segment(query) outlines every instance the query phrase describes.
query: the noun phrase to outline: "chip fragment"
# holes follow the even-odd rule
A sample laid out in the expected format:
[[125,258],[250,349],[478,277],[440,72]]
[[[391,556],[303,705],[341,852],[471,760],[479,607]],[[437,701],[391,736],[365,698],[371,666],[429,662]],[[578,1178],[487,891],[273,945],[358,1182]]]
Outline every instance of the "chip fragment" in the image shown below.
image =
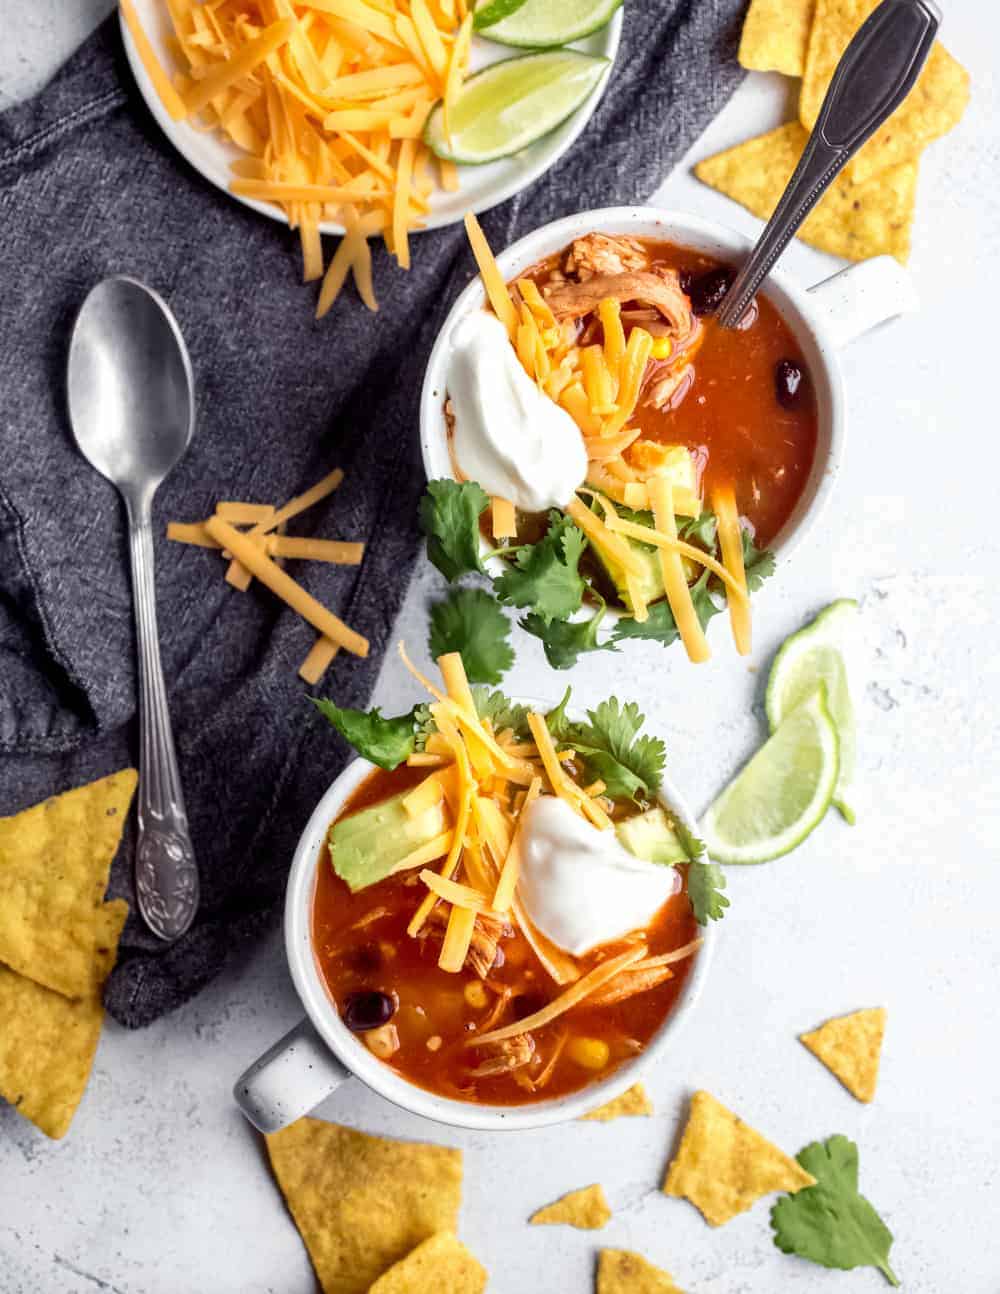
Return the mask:
[[738,57],[740,64],[750,70],[775,71],[794,77],[801,77],[804,69],[816,0],[752,0],[743,25]]
[[604,1249],[600,1251],[597,1278],[596,1294],[683,1294],[668,1272],[651,1264],[639,1254],[623,1250]]
[[[803,223],[797,237],[819,249],[855,261],[886,253],[905,263],[909,255],[918,170],[916,162],[904,162],[862,183],[853,182],[842,173]],[[809,133],[798,123],[792,122],[700,162],[694,170],[700,180],[733,199],[764,220],[770,218],[805,147]]]
[[654,1111],[654,1107],[642,1083],[637,1083],[609,1102],[581,1116],[581,1120],[608,1122],[621,1117],[629,1117],[650,1116]]
[[482,1294],[486,1287],[488,1273],[465,1246],[452,1233],[442,1232],[421,1243],[404,1258],[390,1268],[371,1285],[368,1294]]
[[867,1103],[874,1099],[878,1077],[881,1051],[887,1015],[885,1008],[860,1010],[828,1021],[816,1030],[800,1035],[800,1040],[859,1101]]
[[111,864],[117,851],[137,779],[134,769],[130,768],[49,799],[9,818],[0,819],[0,961],[13,971],[70,998],[87,998],[93,987],[97,911],[106,891]]
[[613,1215],[600,1184],[594,1184],[571,1192],[534,1213],[529,1220],[531,1225],[548,1225],[565,1224],[579,1229],[594,1230],[603,1228]]
[[0,964],[0,1095],[53,1140],[62,1138],[67,1132],[87,1086],[103,1022],[102,990],[115,962],[119,938],[128,913],[128,905],[120,899],[99,907],[95,921],[95,952],[91,963],[88,993],[72,1000]]
[[[969,75],[937,41],[914,87],[898,110],[879,128],[846,168],[851,179],[859,183],[902,162],[915,161],[926,144],[950,131],[962,117],[969,99]],[[875,9],[880,0],[817,0],[806,58],[799,108],[800,122],[809,130],[815,124],[835,69],[856,31]]]
[[663,1189],[666,1195],[686,1198],[698,1208],[710,1225],[718,1226],[750,1208],[759,1197],[778,1191],[794,1192],[815,1183],[815,1179],[796,1162],[730,1111],[703,1089],[693,1095],[688,1119],[678,1151],[668,1170]]
[[461,1194],[462,1154],[459,1150],[425,1144],[401,1142],[377,1137],[312,1118],[306,1118],[266,1138],[270,1162],[289,1209],[308,1250],[324,1294],[365,1294],[378,1278],[433,1234],[456,1231]]

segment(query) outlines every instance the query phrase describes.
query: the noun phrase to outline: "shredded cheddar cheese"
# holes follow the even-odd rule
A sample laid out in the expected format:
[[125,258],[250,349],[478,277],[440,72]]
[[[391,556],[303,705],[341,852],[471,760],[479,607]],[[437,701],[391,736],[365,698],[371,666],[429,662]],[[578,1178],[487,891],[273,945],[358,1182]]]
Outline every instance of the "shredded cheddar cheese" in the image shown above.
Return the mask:
[[[668,602],[689,658],[694,664],[709,660],[710,651],[690,593],[679,552],[669,547],[659,547],[660,567]],[[648,485],[657,530],[673,541],[677,542],[677,534],[671,483],[662,477],[654,477]]]
[[712,494],[712,505],[717,517],[719,540],[724,564],[740,596],[727,598],[732,634],[738,652],[742,655],[749,655],[752,646],[751,616],[743,554],[742,536],[734,490],[731,484],[717,487]]

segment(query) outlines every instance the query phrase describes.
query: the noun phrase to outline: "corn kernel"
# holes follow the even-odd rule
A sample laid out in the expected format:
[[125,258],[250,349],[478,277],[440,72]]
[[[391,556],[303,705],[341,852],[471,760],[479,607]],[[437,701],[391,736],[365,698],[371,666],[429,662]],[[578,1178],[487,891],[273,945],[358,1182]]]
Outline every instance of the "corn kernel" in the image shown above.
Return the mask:
[[566,1054],[577,1064],[586,1069],[597,1070],[604,1068],[607,1064],[610,1057],[610,1050],[607,1043],[599,1039],[577,1036],[570,1040],[566,1047]]
[[651,356],[656,359],[661,360],[667,359],[671,356],[673,349],[673,344],[670,337],[665,336],[654,339],[651,349]]
[[467,1004],[475,1009],[481,1009],[487,1007],[489,999],[486,988],[480,981],[474,980],[467,983],[464,988],[464,997]]
[[362,1036],[365,1044],[379,1059],[387,1060],[400,1048],[400,1041],[395,1024],[389,1023],[378,1028],[366,1031]]

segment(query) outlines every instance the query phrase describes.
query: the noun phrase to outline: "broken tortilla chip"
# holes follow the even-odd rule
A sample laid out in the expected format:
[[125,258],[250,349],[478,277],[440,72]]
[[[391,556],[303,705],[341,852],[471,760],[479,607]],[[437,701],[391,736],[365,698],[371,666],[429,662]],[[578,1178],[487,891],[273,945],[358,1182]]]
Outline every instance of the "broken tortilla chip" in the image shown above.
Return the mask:
[[421,1243],[441,1231],[456,1231],[461,1194],[462,1154],[456,1149],[379,1138],[312,1118],[305,1118],[265,1139],[271,1164],[289,1209],[308,1250],[324,1294],[365,1294],[377,1279]]
[[776,71],[792,77],[801,77],[804,69],[816,0],[752,0],[743,25],[738,57],[740,64],[749,70]]
[[52,798],[11,817],[0,819],[0,961],[17,973],[70,998],[85,998],[92,991],[95,954],[96,916],[106,891],[111,864],[118,848],[137,779],[134,769],[128,769]]
[[600,1251],[597,1277],[596,1294],[683,1294],[669,1273],[651,1264],[640,1255],[630,1251],[607,1249]]
[[748,1209],[761,1196],[778,1191],[794,1192],[815,1184],[815,1179],[797,1163],[720,1103],[706,1091],[697,1091],[692,1098],[688,1120],[678,1151],[668,1170],[663,1189],[666,1195],[686,1198],[697,1207],[711,1226],[719,1226]]
[[621,1117],[630,1117],[647,1116],[653,1114],[653,1105],[642,1084],[638,1082],[616,1098],[582,1116],[580,1120],[608,1122]]
[[[854,183],[841,174],[800,227],[797,237],[819,249],[855,261],[888,253],[904,264],[909,256],[918,169],[915,161],[894,166],[865,183]],[[808,132],[798,123],[792,122],[698,163],[694,171],[700,180],[733,199],[765,221],[771,216],[808,140]]]
[[[914,87],[901,106],[874,134],[845,169],[851,180],[859,183],[902,162],[915,161],[926,144],[950,131],[962,117],[969,99],[969,75],[937,41]],[[817,0],[806,58],[799,109],[801,123],[810,130],[817,120],[825,94],[842,55],[859,27],[876,8],[880,0]]]
[[375,1281],[367,1294],[481,1294],[486,1288],[488,1273],[465,1246],[452,1233],[440,1233],[423,1242]]
[[537,1211],[528,1219],[531,1225],[548,1225],[565,1224],[580,1229],[594,1230],[603,1228],[611,1218],[612,1214],[602,1187],[598,1183],[568,1193],[552,1204]]
[[90,969],[89,993],[74,1001],[0,965],[0,1095],[53,1140],[62,1138],[67,1132],[87,1086],[103,1022],[102,990],[116,960],[119,939],[129,908],[122,899],[105,904],[97,911],[95,949]]
[[848,1015],[831,1019],[816,1030],[800,1035],[800,1040],[858,1100],[867,1103],[872,1101],[875,1095],[887,1013],[884,1008],[861,1010]]

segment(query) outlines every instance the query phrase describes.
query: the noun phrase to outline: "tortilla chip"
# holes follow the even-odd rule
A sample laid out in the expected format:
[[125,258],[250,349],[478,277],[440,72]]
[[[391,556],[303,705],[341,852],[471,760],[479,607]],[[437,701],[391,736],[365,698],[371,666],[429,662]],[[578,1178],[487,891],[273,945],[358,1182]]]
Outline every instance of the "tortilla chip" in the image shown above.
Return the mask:
[[860,1102],[869,1103],[875,1098],[881,1051],[887,1014],[884,1008],[861,1010],[848,1015],[832,1019],[814,1031],[799,1036],[800,1040]]
[[324,1294],[366,1294],[373,1282],[417,1246],[440,1231],[456,1231],[461,1194],[462,1152],[456,1149],[384,1139],[312,1118],[306,1118],[266,1138],[271,1165],[290,1211],[307,1248]]
[[118,848],[137,779],[136,770],[128,769],[45,801],[14,816],[0,820],[0,962],[37,983],[72,998],[85,998],[92,990],[95,949],[95,919],[106,890],[111,864]]
[[801,77],[804,70],[816,0],[752,0],[744,22],[738,56],[740,64],[749,70],[776,71],[794,77]]
[[[853,261],[888,253],[904,264],[909,256],[918,169],[913,161],[896,166],[863,183],[854,183],[841,174],[801,226],[797,236],[814,247]],[[809,138],[802,125],[792,122],[698,163],[694,172],[703,182],[736,201],[765,221],[771,216]]]
[[603,1228],[612,1216],[602,1187],[598,1183],[569,1193],[552,1204],[539,1210],[528,1219],[532,1225],[546,1225],[565,1224],[580,1229],[594,1230]]
[[488,1273],[465,1246],[453,1234],[442,1232],[421,1243],[403,1259],[388,1270],[370,1287],[369,1294],[481,1294],[486,1288]]
[[[851,179],[859,183],[901,162],[915,161],[926,144],[950,131],[960,121],[969,100],[969,74],[937,41],[917,82],[904,102],[862,148],[846,169]],[[807,52],[799,109],[801,123],[810,130],[815,123],[832,76],[853,35],[878,5],[879,0],[816,0],[816,9]]]
[[607,1122],[622,1117],[630,1117],[647,1116],[653,1114],[653,1105],[642,1084],[637,1083],[609,1102],[581,1116],[581,1120]]
[[705,1091],[698,1091],[693,1096],[688,1120],[679,1149],[669,1168],[663,1189],[666,1195],[686,1198],[698,1208],[710,1225],[719,1226],[748,1209],[761,1196],[778,1191],[794,1192],[815,1184],[815,1179],[795,1161],[750,1127]]
[[651,1264],[641,1256],[631,1251],[606,1249],[600,1251],[597,1279],[596,1294],[683,1294],[669,1273]]
[[0,965],[0,1094],[51,1139],[60,1139],[67,1132],[87,1085],[103,1022],[102,989],[116,961],[118,941],[128,913],[128,905],[120,899],[98,908],[96,950],[90,969],[90,990],[82,999],[72,1000]]

